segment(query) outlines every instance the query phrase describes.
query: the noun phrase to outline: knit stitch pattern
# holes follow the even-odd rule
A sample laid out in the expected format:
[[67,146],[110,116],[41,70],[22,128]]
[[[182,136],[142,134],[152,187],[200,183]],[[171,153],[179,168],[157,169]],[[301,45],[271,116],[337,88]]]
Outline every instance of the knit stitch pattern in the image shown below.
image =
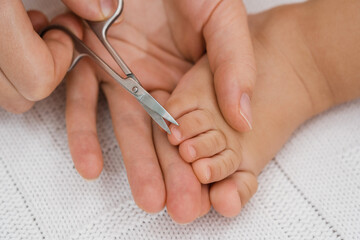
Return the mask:
[[[220,216],[213,210],[205,216],[188,225],[179,225],[173,222],[165,210],[157,214],[148,214],[139,209],[133,201],[120,151],[113,132],[108,108],[104,97],[100,96],[98,111],[98,131],[104,159],[104,170],[97,181],[87,181],[81,178],[75,169],[68,149],[65,122],[65,87],[63,83],[49,98],[38,103],[27,113],[17,116],[0,109],[0,239],[110,239],[297,239],[360,239],[360,99],[333,109],[309,121],[299,128],[284,147],[263,171],[259,177],[259,190],[236,218],[228,219]],[[27,8],[38,8],[45,2],[50,6],[52,13],[46,12],[51,17],[58,9],[57,0],[51,1],[26,1]],[[255,2],[244,1],[253,7]],[[252,7],[253,12],[261,9]]]

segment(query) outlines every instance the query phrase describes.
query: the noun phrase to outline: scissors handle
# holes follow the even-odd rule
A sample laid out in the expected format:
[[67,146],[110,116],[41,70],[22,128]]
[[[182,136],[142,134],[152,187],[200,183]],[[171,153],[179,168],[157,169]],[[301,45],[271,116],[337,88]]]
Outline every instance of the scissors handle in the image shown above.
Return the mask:
[[126,89],[131,94],[137,99],[154,121],[160,125],[163,129],[169,133],[171,133],[164,119],[165,119],[174,124],[178,125],[174,118],[143,88],[138,80],[107,40],[107,32],[110,27],[122,13],[123,7],[123,0],[118,0],[118,5],[116,10],[112,17],[104,21],[93,22],[91,21],[85,21],[95,34],[100,41],[108,51],[122,70],[126,76],[126,78],[122,77],[117,73],[106,63],[99,57],[69,30],[67,28],[60,25],[51,25],[47,27],[42,31],[41,36],[42,36],[48,31],[54,29],[60,30],[68,34],[71,38],[74,44],[74,49],[75,49],[72,63],[68,71],[72,70],[77,63],[85,56],[89,57],[94,61],[116,81]]
[[127,76],[131,76],[139,83],[140,83],[136,78],[129,68],[119,55],[117,53],[108,41],[107,38],[107,32],[111,25],[115,22],[117,18],[121,16],[124,7],[124,3],[123,0],[118,0],[118,3],[117,8],[113,15],[108,19],[103,21],[91,21],[85,20],[85,21],[93,32],[94,32],[97,37],[102,43],[111,55],[122,70]]
[[85,56],[89,57],[94,61],[104,70],[116,81],[120,84],[129,92],[133,95],[140,101],[142,96],[147,93],[138,82],[130,76],[123,78],[118,74],[106,63],[99,57],[88,47],[78,38],[69,30],[65,27],[60,25],[50,25],[43,29],[41,36],[45,35],[46,32],[56,29],[65,32],[72,40],[74,44],[74,49],[75,49],[74,53],[73,60],[68,70],[71,71],[80,60]]

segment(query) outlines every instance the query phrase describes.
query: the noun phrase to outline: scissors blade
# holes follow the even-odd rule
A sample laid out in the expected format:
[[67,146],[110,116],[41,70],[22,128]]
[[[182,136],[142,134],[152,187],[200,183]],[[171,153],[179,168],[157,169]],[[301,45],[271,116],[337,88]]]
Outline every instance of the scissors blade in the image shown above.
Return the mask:
[[146,92],[145,94],[138,98],[141,103],[151,110],[159,115],[163,118],[172,123],[178,126],[180,126],[179,125],[173,117],[156,101],[150,94]]
[[48,31],[52,29],[56,29],[61,30],[68,34],[72,39],[74,43],[74,47],[76,51],[75,57],[71,66],[72,69],[76,64],[82,57],[87,56],[91,58],[105,71],[116,81],[129,92],[141,103],[144,108],[156,123],[160,125],[166,132],[171,133],[164,119],[176,125],[179,125],[172,116],[142,87],[133,74],[131,74],[125,79],[119,75],[99,57],[90,49],[79,39],[70,31],[66,28],[62,26],[58,25],[51,25],[43,30],[41,34],[42,36]]
[[162,117],[158,114],[149,108],[141,102],[139,101],[143,107],[155,122],[164,130],[169,134],[171,134],[171,132],[168,126]]

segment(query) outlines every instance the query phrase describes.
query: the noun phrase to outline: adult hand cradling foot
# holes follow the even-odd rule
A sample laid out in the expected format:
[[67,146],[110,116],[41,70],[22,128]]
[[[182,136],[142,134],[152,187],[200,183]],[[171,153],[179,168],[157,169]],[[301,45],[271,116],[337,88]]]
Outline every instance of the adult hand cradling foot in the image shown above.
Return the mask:
[[[247,26],[247,17],[242,1],[214,1],[209,4],[204,1],[139,1],[126,1],[124,15],[125,21],[111,30],[110,34],[122,55],[137,75],[142,83],[149,91],[160,89],[171,92],[185,72],[207,51],[215,77],[221,108],[225,117],[234,128],[244,131],[250,130],[251,124],[250,98],[255,78],[255,67],[250,37]],[[155,212],[164,208],[166,193],[161,171],[152,141],[150,120],[136,102],[129,98],[117,84],[105,74],[99,73],[90,62],[84,61],[69,75],[67,86],[67,125],[70,150],[76,167],[84,178],[96,178],[102,170],[102,161],[101,150],[97,139],[95,125],[95,112],[99,83],[109,102],[113,118],[115,131],[122,151],[135,201],[143,209],[150,212]],[[2,61],[0,65],[3,73],[1,89],[0,105],[11,112],[23,112],[29,109],[35,101],[41,100],[50,94],[64,77],[70,64],[73,52],[71,40],[63,32],[53,31],[46,34],[43,41],[32,29],[31,22],[37,31],[47,24],[46,18],[39,12],[30,12],[28,17],[20,1],[11,1],[2,3],[1,10],[4,14],[3,25],[11,23],[10,32],[2,36]],[[63,2],[74,12],[85,19],[94,20],[101,20],[110,16],[115,9],[117,1],[107,0],[80,1],[64,0]],[[56,17],[52,23],[63,24],[90,45],[94,43],[86,30],[82,36],[81,25],[72,15]],[[139,141],[144,143],[140,151],[134,147]],[[193,212],[187,221],[195,219],[198,215]],[[21,50],[13,52],[14,46],[24,46]],[[22,72],[16,67],[22,62]],[[146,169],[142,175],[136,174],[142,169]]]
[[[256,191],[258,175],[298,126],[309,118],[327,109],[335,104],[359,97],[358,66],[360,56],[350,53],[360,39],[359,27],[347,32],[346,27],[355,22],[350,13],[359,7],[356,1],[341,2],[334,0],[311,1],[302,4],[285,6],[250,17],[250,35],[247,25],[247,17],[240,1],[216,1],[206,4],[202,1],[139,1],[126,1],[123,21],[110,29],[108,36],[112,44],[135,73],[143,85],[180,123],[180,127],[170,126],[174,134],[167,136],[156,127],[151,127],[151,120],[143,109],[124,89],[89,60],[84,60],[68,75],[66,117],[70,150],[76,167],[82,176],[90,179],[98,177],[102,169],[102,155],[96,131],[96,108],[99,89],[104,92],[109,104],[115,133],[121,149],[134,199],[138,206],[148,212],[158,212],[166,206],[171,217],[177,222],[187,223],[207,213],[212,205],[222,216],[235,217]],[[33,60],[42,66],[32,71],[26,82],[16,82],[18,69],[14,65],[17,54],[10,55],[11,43],[2,46],[6,56],[13,60],[0,65],[6,78],[1,86],[0,105],[17,113],[26,110],[37,100],[49,94],[61,80],[71,62],[72,44],[66,36],[56,31],[47,33],[43,41],[29,29],[20,45],[26,47],[27,42],[32,39],[46,50],[41,54],[55,60],[50,66],[43,63],[44,57]],[[116,66],[91,34],[74,16],[67,14],[52,20],[67,26],[116,70]],[[108,11],[101,11],[101,2],[93,2],[99,11],[93,5],[67,1],[67,5],[80,15],[89,19],[98,19],[106,16]],[[31,83],[34,76],[56,76],[49,80],[46,89],[32,99],[32,93],[38,91]],[[37,18],[30,17],[35,26],[44,26],[43,16],[37,13]],[[3,3],[9,9],[21,8],[21,2]],[[259,72],[256,86],[254,81],[256,73],[252,42]],[[333,49],[337,55],[323,55],[323,49]],[[340,36],[346,36],[347,43],[339,46]],[[4,41],[20,33],[10,32]],[[30,22],[24,12],[21,21]],[[112,2],[107,2],[107,7],[112,6]],[[329,25],[329,20],[338,23]],[[25,65],[24,70],[33,67]],[[26,91],[31,84],[31,92]],[[253,131],[246,132],[253,126]]]

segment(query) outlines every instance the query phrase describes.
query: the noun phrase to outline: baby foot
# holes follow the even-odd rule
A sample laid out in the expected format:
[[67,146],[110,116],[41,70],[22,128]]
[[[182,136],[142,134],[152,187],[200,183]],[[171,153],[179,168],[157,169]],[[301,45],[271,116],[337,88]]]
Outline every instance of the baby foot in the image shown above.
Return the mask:
[[[211,202],[214,207],[220,207],[220,213],[226,216],[231,216],[238,213],[241,208],[241,203],[245,204],[257,190],[257,182],[256,177],[265,164],[263,159],[258,162],[253,162],[249,159],[244,159],[243,152],[243,138],[245,134],[240,133],[229,126],[223,117],[217,105],[213,82],[213,76],[209,69],[208,61],[205,56],[194,67],[180,82],[168,101],[166,107],[179,124],[179,126],[169,125],[172,132],[168,137],[171,144],[179,146],[179,152],[182,158],[187,162],[191,163],[194,172],[201,183],[205,184],[215,182],[219,183],[212,186],[210,192],[210,198]],[[226,200],[226,204],[223,204],[223,200]],[[219,196],[224,198],[218,199]]]
[[209,70],[207,58],[204,58],[189,72],[179,84],[167,103],[167,108],[177,120],[180,126],[171,125],[170,128],[172,134],[167,136],[172,145],[179,145],[179,151],[182,158],[186,161],[192,164],[193,169],[200,182],[204,184],[220,181],[235,172],[239,167],[242,161],[241,144],[239,137],[240,133],[230,127],[224,119],[217,104],[214,88],[212,74]]
[[[213,183],[210,187],[210,201],[215,210],[221,214],[229,217],[237,215],[241,209],[257,190],[257,182],[256,178],[269,161],[273,158],[297,127],[315,114],[325,110],[332,106],[333,100],[324,87],[324,80],[308,52],[307,46],[302,41],[302,37],[297,35],[292,21],[279,18],[270,20],[264,16],[257,16],[253,22],[252,30],[255,54],[258,67],[258,78],[252,98],[253,124],[253,131],[245,133],[240,133],[231,128],[222,117],[216,99],[213,82],[213,77],[205,57],[182,79],[168,101],[166,107],[180,126],[170,125],[172,133],[168,138],[171,144],[178,146],[181,157],[192,165],[193,170],[201,183]],[[270,24],[265,26],[262,22],[264,18]],[[292,35],[287,34],[290,28]]]

